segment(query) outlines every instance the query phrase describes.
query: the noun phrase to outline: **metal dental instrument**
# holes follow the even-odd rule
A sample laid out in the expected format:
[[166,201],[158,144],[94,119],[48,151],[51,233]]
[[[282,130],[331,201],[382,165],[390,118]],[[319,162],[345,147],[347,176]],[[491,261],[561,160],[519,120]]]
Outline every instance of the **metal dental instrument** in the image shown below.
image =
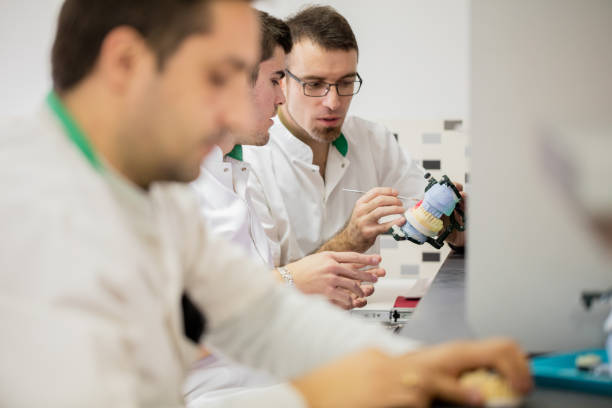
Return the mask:
[[[342,189],[343,191],[355,193],[364,194],[368,192],[354,189]],[[419,200],[415,198],[411,198],[399,195],[397,197],[403,200],[414,201],[419,201]]]

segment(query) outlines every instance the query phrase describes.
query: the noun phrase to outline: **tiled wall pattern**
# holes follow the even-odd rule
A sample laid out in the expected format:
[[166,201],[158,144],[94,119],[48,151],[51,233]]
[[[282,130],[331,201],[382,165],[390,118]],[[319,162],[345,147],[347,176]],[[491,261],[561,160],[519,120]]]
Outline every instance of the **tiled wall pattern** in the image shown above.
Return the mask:
[[[465,185],[469,175],[468,170],[469,151],[467,135],[463,131],[463,120],[451,120],[419,121],[409,120],[378,120],[397,135],[398,142],[404,150],[417,160],[438,180],[444,174],[448,175],[453,181],[457,181]],[[383,264],[389,278],[433,278],[450,251],[446,244],[440,251],[427,244],[420,246],[407,241],[396,242],[391,236],[381,236],[381,254],[383,258]]]

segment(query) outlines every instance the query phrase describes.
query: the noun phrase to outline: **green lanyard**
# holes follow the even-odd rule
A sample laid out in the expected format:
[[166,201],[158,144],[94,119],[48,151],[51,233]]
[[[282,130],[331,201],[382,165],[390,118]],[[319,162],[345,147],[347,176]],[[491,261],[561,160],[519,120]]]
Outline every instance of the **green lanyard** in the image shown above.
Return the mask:
[[83,132],[67,110],[55,92],[51,91],[46,98],[46,102],[53,112],[61,122],[71,142],[79,149],[95,170],[99,172],[103,171],[103,166],[99,160],[93,148]]

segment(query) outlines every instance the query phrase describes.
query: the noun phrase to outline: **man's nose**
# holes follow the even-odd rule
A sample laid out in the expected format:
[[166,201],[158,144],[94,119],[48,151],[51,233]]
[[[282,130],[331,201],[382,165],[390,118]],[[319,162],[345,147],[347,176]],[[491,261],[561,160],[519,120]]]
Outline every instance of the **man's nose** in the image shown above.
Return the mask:
[[338,94],[336,86],[331,86],[327,94],[324,98],[323,105],[330,109],[331,110],[336,110],[340,105],[341,104],[340,97]]

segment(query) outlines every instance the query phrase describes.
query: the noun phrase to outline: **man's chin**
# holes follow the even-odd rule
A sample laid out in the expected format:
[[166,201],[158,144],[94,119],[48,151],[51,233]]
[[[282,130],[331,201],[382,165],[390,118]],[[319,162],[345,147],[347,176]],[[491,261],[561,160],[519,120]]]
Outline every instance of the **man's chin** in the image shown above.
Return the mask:
[[270,139],[270,137],[268,133],[257,140],[256,145],[257,146],[263,146],[267,145]]
[[312,132],[311,131],[311,136],[315,139],[320,142],[330,143],[336,140],[340,136],[341,132],[341,127],[339,126],[334,127],[314,128]]
[[269,142],[270,136],[270,134],[268,130],[257,133],[256,135],[248,144],[248,145],[257,146],[265,146]]
[[200,166],[179,166],[175,167],[168,167],[161,169],[153,181],[154,182],[162,182],[185,183],[189,183],[195,181],[199,177],[200,173]]

